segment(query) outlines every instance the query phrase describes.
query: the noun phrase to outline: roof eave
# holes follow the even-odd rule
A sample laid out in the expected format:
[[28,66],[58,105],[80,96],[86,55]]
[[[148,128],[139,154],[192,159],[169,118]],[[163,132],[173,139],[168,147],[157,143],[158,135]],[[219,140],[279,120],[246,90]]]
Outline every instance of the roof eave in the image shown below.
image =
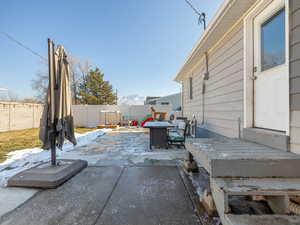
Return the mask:
[[[176,82],[181,82],[187,74],[185,73],[190,65],[192,60],[196,57],[201,57],[202,53],[209,50],[223,35],[225,35],[229,28],[233,26],[238,20],[240,18],[247,12],[253,3],[258,0],[249,0],[245,1],[237,0],[224,0],[224,1],[213,18],[205,31],[201,36],[194,47],[181,68],[174,79]],[[222,23],[227,23],[227,30]],[[218,36],[213,34],[218,33]]]

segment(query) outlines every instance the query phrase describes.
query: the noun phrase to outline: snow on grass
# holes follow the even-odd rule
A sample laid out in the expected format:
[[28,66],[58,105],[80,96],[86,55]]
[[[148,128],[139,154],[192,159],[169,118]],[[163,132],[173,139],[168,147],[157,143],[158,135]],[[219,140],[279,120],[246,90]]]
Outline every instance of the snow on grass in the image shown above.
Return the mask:
[[[41,163],[50,161],[50,151],[41,149],[36,147],[37,148],[32,148],[14,151],[9,153],[7,159],[2,163],[0,163],[0,186],[6,186],[8,179],[14,175],[26,169],[32,168],[32,167],[36,166]],[[77,145],[73,147],[73,144],[68,141],[65,142],[62,150],[57,149],[57,156],[63,156],[67,152],[74,150],[77,147],[83,146],[88,144],[94,140],[98,137],[103,135],[106,133],[111,131],[111,129],[99,129],[97,130],[80,134],[76,133],[75,136],[77,141]]]

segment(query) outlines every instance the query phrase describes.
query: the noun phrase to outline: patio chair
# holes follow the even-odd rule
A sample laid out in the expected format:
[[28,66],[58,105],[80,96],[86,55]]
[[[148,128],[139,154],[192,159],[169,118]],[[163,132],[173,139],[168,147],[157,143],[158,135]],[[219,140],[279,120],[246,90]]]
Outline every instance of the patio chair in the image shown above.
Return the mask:
[[168,132],[168,145],[175,145],[182,146],[185,150],[185,143],[187,131],[188,125],[187,127],[187,123],[185,123],[184,128],[185,129],[176,128],[178,129],[169,129]]
[[178,133],[179,131],[179,133],[184,131],[185,127],[187,123],[187,121],[181,120],[176,120],[175,122],[171,122],[177,126],[175,127],[169,128],[168,131],[170,133],[174,133],[174,132]]

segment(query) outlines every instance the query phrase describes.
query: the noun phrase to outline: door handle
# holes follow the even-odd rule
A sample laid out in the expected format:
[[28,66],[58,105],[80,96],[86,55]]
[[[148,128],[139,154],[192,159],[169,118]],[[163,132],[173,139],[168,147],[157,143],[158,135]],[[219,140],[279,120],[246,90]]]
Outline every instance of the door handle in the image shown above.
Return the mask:
[[257,78],[257,76],[253,75],[254,76],[250,76],[248,77],[252,80],[256,80]]

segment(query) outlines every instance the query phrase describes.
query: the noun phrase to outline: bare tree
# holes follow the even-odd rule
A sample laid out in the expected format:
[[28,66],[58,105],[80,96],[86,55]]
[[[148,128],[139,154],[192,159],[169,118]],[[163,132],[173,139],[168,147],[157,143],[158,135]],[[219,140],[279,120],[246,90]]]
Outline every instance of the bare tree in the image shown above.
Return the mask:
[[[68,53],[68,58],[71,74],[71,79],[72,91],[74,102],[72,103],[77,104],[78,104],[78,89],[79,85],[89,71],[91,67],[91,65],[90,61],[86,60],[81,60],[72,56]],[[39,102],[44,102],[47,91],[48,85],[48,68],[46,67],[44,72],[41,72],[41,71],[36,74],[36,78],[32,80],[32,85],[31,85],[33,90],[37,92],[36,97]]]
[[71,73],[72,79],[72,90],[74,102],[72,103],[77,104],[78,104],[78,92],[80,83],[84,80],[90,70],[92,66],[91,62],[87,60],[81,60],[70,55],[69,56],[68,58],[70,67]]
[[0,88],[0,101],[6,101],[7,99],[7,91],[9,91],[5,88]]
[[33,80],[31,82],[32,89],[36,92],[36,96],[35,96],[38,101],[43,102],[45,101],[46,93],[47,93],[48,83],[48,73],[46,72],[41,72],[41,71],[36,74],[36,78]]
[[20,101],[20,99],[18,95],[14,92],[7,89],[1,88],[0,89],[0,101],[11,102],[16,102]]
[[22,100],[22,103],[27,103],[38,104],[42,103],[40,101],[34,98],[26,98]]
[[8,101],[11,102],[18,102],[20,100],[18,95],[12,91],[8,91],[7,93],[8,97]]

